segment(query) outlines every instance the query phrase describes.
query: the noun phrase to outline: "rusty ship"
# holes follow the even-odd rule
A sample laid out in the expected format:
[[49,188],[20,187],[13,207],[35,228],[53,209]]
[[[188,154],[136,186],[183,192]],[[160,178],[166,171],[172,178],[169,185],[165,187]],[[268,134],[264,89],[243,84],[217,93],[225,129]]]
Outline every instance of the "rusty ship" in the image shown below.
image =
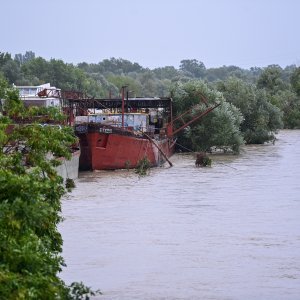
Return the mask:
[[205,110],[199,113],[190,120],[178,127],[174,127],[175,122],[182,119],[187,112],[177,118],[173,118],[172,106],[172,98],[166,97],[144,97],[140,98],[136,97],[129,97],[124,86],[120,98],[105,98],[101,99],[89,98],[78,92],[64,92],[63,96],[66,104],[65,107],[66,112],[69,116],[69,122],[74,126],[76,135],[79,137],[81,154],[79,161],[80,170],[104,170],[127,169],[136,168],[141,160],[146,159],[151,167],[160,166],[166,162],[173,166],[169,158],[174,153],[176,141],[176,134],[188,126],[193,122],[206,115],[219,104],[210,107],[206,106]]

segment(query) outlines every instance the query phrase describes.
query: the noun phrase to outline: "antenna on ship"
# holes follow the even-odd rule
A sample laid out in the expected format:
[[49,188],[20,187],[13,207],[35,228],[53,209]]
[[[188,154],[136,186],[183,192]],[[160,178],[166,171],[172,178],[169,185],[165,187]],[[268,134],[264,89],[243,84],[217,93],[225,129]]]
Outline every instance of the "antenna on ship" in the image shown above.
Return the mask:
[[124,129],[124,119],[125,103],[125,90],[128,86],[129,85],[125,85],[121,87],[122,91],[122,129]]

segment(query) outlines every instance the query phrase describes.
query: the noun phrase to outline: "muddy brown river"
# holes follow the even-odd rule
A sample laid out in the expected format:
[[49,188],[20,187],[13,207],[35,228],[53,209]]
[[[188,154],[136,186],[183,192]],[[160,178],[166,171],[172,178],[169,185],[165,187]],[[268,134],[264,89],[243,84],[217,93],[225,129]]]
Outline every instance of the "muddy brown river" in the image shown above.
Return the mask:
[[60,276],[67,282],[81,281],[95,289],[101,289],[103,295],[98,299],[216,299],[220,300],[243,299],[300,299],[300,130],[290,131],[281,131],[275,144],[246,146],[239,156],[213,156],[212,168],[195,168],[193,155],[177,154],[170,159],[175,166],[152,169],[149,176],[140,177],[132,171],[84,172],[76,182],[76,189],[63,200],[63,214],[65,221],[58,227],[64,239],[63,256],[67,264]]

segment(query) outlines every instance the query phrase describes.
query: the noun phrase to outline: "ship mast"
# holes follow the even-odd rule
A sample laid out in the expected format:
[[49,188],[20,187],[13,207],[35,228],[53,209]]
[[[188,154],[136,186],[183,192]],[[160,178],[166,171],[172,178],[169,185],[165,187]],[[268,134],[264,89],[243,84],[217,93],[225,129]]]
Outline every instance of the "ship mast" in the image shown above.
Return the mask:
[[124,119],[125,103],[125,90],[127,86],[122,86],[122,129],[126,128],[124,126]]

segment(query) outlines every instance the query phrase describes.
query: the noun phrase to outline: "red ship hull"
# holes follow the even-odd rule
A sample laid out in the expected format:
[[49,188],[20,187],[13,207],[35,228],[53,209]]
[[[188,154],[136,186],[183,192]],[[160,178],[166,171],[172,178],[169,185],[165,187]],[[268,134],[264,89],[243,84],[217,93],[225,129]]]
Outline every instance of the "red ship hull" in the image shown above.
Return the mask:
[[152,139],[143,135],[138,136],[128,131],[117,130],[114,128],[101,127],[96,125],[91,124],[89,125],[85,125],[85,130],[82,130],[83,126],[76,130],[78,136],[80,140],[81,153],[79,165],[81,170],[110,170],[117,169],[136,168],[140,160],[146,158],[152,167],[159,166],[163,164],[174,152],[175,141],[166,137],[161,137],[158,139]]
[[[113,99],[109,98],[104,99],[82,98],[77,95],[66,96],[69,102],[69,109],[70,115],[69,120],[73,120],[75,115],[75,133],[79,137],[81,154],[79,164],[80,170],[106,170],[136,168],[141,160],[147,159],[151,167],[159,166],[167,160],[171,167],[172,165],[168,158],[174,153],[175,143],[174,137],[177,133],[208,113],[221,104],[219,104],[209,107],[205,98],[201,96],[206,108],[198,114],[190,116],[194,109],[193,107],[188,111],[173,119],[172,110],[172,98],[138,98],[140,97],[128,98],[128,92],[125,100],[125,92],[128,87],[122,86],[122,98]],[[178,120],[184,123],[179,127],[174,127],[174,122]]]

